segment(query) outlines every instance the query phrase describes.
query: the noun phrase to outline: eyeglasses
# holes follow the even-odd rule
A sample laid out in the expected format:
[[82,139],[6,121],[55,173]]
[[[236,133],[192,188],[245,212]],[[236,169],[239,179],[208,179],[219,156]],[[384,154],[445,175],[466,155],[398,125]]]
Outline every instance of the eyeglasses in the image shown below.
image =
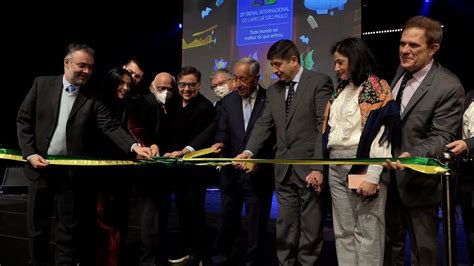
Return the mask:
[[220,81],[215,84],[211,85],[211,89],[213,89],[213,91],[216,87],[221,86],[227,83],[228,82],[234,80],[232,79],[226,79],[221,81]]
[[182,89],[186,88],[186,86],[190,88],[188,89],[195,89],[197,85],[197,83],[192,83],[178,82],[178,86],[181,90]]

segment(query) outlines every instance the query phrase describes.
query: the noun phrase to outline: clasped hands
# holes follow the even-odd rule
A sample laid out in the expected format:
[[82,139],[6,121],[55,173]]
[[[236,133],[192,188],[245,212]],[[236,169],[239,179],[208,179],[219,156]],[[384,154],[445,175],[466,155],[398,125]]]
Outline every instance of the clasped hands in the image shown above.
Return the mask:
[[133,151],[137,154],[136,158],[139,160],[149,160],[154,156],[158,156],[159,154],[159,147],[155,144],[153,144],[149,146],[151,147],[145,147],[138,145],[136,145],[133,147]]

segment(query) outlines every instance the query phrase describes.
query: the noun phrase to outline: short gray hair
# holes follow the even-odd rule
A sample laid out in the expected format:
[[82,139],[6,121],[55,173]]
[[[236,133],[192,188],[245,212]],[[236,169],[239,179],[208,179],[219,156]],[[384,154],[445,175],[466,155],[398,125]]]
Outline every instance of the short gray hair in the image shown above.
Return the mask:
[[211,80],[215,79],[217,75],[221,74],[225,76],[226,78],[231,79],[232,79],[233,75],[232,74],[228,69],[222,68],[220,69],[218,69],[212,72],[209,78]]
[[250,66],[250,74],[254,76],[255,76],[259,75],[260,67],[259,62],[254,59],[250,57],[243,57],[235,62],[234,65],[247,64]]

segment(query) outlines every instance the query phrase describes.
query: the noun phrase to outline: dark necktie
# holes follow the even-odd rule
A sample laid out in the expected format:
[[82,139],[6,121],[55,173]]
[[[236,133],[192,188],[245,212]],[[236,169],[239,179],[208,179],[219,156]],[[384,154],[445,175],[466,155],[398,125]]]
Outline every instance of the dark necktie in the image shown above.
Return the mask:
[[396,102],[400,109],[401,111],[401,104],[403,96],[403,93],[408,81],[413,77],[411,72],[409,72],[407,71],[403,77],[402,81],[399,88],[396,99]]
[[288,83],[288,90],[287,97],[285,102],[286,112],[286,119],[288,119],[289,114],[291,105],[294,95],[294,87],[296,83],[296,82],[291,81],[293,82]]

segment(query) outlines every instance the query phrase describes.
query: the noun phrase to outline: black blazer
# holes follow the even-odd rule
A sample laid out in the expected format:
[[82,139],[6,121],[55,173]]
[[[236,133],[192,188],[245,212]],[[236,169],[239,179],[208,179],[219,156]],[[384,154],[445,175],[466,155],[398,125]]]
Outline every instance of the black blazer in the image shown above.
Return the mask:
[[[224,143],[224,157],[232,158],[241,153],[244,149],[250,136],[250,134],[256,122],[263,113],[266,97],[266,90],[260,87],[257,94],[248,125],[247,131],[245,131],[242,104],[242,99],[236,91],[229,94],[222,99],[218,115],[219,118],[216,136],[216,142]],[[274,149],[276,141],[275,132],[273,132],[272,136],[265,141],[263,148],[259,150],[259,153],[254,155],[255,158],[274,158],[275,149]],[[239,174],[245,175],[245,171],[236,170],[231,165],[222,169],[221,182],[221,186],[224,187],[234,182]],[[273,165],[261,164],[258,169],[259,180],[268,179],[272,180]]]
[[188,145],[197,150],[210,147],[214,138],[215,132],[210,130],[205,130],[214,122],[216,113],[214,107],[211,102],[199,93],[196,97],[189,102],[185,108],[180,102],[173,111],[170,117],[171,121],[170,141],[169,142],[171,151],[181,150]]
[[[70,112],[66,128],[66,135],[67,155],[72,156],[94,156],[100,154],[100,143],[97,143],[98,138],[98,134],[103,133],[108,137],[124,152],[129,153],[134,140],[122,129],[118,120],[112,119],[109,110],[99,99],[89,86],[81,87]],[[59,76],[44,76],[36,78],[31,89],[24,100],[18,112],[17,121],[17,134],[20,147],[24,158],[34,154],[45,156],[58,121],[59,114],[60,100],[62,92],[62,81],[63,75]]]
[[167,112],[165,112],[165,108],[158,102],[153,94],[148,94],[138,98],[133,101],[129,110],[129,130],[133,137],[143,145],[148,146],[155,144],[159,145],[161,155],[170,150],[169,146],[170,134],[170,117],[172,112],[176,105],[176,101],[169,102],[166,107]]
[[[266,90],[260,87],[258,91],[252,111],[247,131],[245,131],[242,104],[242,100],[238,92],[233,92],[222,99],[218,115],[219,119],[217,132],[216,135],[216,142],[220,142],[225,144],[224,155],[227,157],[234,157],[243,151],[248,140],[255,123],[262,114],[265,106],[266,94]],[[272,158],[275,139],[266,142],[270,144],[266,148],[262,149],[261,153],[254,155],[257,158]]]

